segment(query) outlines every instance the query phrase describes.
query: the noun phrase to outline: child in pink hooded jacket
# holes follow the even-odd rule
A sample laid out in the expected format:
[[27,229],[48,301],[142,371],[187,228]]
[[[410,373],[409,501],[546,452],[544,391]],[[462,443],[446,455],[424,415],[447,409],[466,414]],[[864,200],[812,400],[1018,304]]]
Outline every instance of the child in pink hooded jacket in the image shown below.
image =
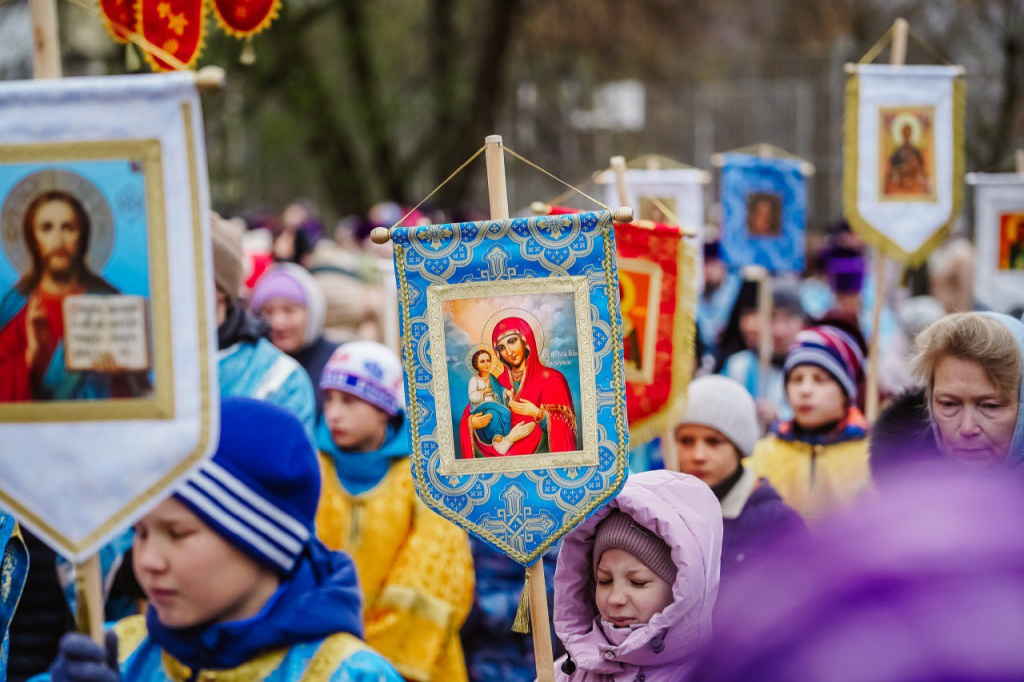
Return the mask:
[[630,476],[620,494],[566,537],[559,555],[555,578],[554,626],[569,655],[555,667],[558,680],[568,682],[675,682],[685,680],[711,635],[711,615],[718,592],[722,535],[721,508],[711,489],[693,476],[661,470]]

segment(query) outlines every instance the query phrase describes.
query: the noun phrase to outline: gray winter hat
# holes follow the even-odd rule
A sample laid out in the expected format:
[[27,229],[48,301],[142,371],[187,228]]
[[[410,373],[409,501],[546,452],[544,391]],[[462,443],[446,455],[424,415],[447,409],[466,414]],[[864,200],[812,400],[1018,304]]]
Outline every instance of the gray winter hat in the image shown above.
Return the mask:
[[666,542],[652,531],[642,526],[626,513],[616,509],[598,524],[594,538],[593,559],[593,569],[595,574],[602,555],[609,549],[620,548],[631,554],[667,583],[673,585],[677,576],[677,568],[672,560],[671,551]]
[[696,379],[689,385],[687,410],[683,418],[678,422],[677,426],[689,424],[709,427],[718,431],[735,445],[743,457],[750,455],[761,433],[754,400],[742,385],[734,380],[720,375],[711,375]]

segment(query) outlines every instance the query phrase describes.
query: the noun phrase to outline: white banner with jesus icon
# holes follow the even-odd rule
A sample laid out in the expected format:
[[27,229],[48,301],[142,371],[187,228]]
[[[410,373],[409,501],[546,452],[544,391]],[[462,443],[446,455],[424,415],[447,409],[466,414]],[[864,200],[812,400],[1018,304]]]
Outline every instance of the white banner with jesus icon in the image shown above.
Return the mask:
[[217,437],[217,400],[208,223],[209,202],[200,104],[191,75],[190,74],[6,82],[0,89],[0,441],[0,504],[69,558],[82,559],[138,516],[210,450]]
[[625,400],[625,379],[614,229],[610,212],[599,212],[456,224],[393,228],[392,233],[401,307],[403,354],[413,446],[413,472],[418,493],[428,506],[527,567],[559,538],[613,496],[625,481],[629,437]]
[[961,66],[902,66],[857,64],[847,82],[844,130],[844,212],[852,227],[868,242],[881,249],[889,257],[910,265],[919,263],[941,242],[950,223],[961,207],[964,158],[963,124],[966,87]]

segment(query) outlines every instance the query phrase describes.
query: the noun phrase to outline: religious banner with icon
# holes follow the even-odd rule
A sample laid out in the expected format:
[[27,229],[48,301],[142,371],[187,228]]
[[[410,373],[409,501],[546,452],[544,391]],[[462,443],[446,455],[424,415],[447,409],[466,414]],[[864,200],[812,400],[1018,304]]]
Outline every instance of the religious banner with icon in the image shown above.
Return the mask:
[[791,158],[731,152],[721,155],[721,180],[722,230],[721,243],[724,260],[734,269],[758,264],[773,273],[803,272],[805,259],[807,192],[804,162]]
[[975,244],[977,251],[977,263],[975,269],[975,297],[988,307],[999,312],[1009,312],[1024,305],[1024,173],[972,173],[967,175],[967,182],[974,187],[975,223]]
[[960,210],[964,161],[963,122],[965,91],[963,68],[956,66],[855,64],[847,82],[844,130],[844,214],[855,231],[865,240],[883,251],[884,255],[908,265],[920,264],[945,237],[950,221]]
[[611,213],[601,212],[455,224],[397,227],[392,230],[400,305],[404,362],[413,446],[413,470],[417,491],[428,506],[522,564],[531,565],[553,543],[614,495],[625,481],[628,441],[615,242]]
[[[6,82],[0,89],[0,440],[0,504],[69,559],[84,558],[132,521],[211,450],[217,439],[217,392],[208,227],[208,194],[199,97],[190,74]],[[110,443],[132,443],[132,448],[112,448]]]
[[692,167],[657,156],[644,156],[629,162],[626,172],[626,201],[619,197],[613,170],[604,170],[595,177],[598,182],[605,184],[606,202],[610,205],[622,204],[634,207],[636,220],[669,225],[679,225],[687,235],[685,240],[695,254],[694,267],[694,280],[699,288],[703,286],[702,260],[705,217],[705,191],[711,177],[707,171]]
[[[695,348],[697,294],[695,248],[683,236],[680,227],[640,220],[629,224],[615,223],[628,418],[631,447],[635,448],[665,435],[665,431],[685,410],[685,401],[692,372]],[[575,209],[548,207],[551,215],[571,214]]]

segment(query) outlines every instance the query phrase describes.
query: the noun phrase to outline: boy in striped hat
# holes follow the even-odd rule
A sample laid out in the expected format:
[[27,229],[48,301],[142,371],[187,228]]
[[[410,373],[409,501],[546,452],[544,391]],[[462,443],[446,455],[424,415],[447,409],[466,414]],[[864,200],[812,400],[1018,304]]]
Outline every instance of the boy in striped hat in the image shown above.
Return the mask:
[[867,422],[856,406],[858,381],[864,362],[863,351],[854,338],[844,330],[828,325],[819,325],[800,332],[786,357],[783,369],[787,398],[794,415],[792,420],[777,424],[770,435],[757,444],[749,463],[757,474],[768,479],[786,503],[808,518],[813,518],[853,498],[869,484]]
[[314,520],[321,486],[316,455],[301,423],[290,412],[270,404],[246,398],[227,398],[222,401],[220,440],[215,456],[202,464],[175,493],[136,523],[132,568],[150,604],[146,614],[120,620],[107,635],[105,649],[77,632],[65,636],[49,676],[57,682],[115,682],[121,679],[148,682],[171,680],[265,680],[276,682],[313,679],[327,681],[355,680],[401,682],[393,666],[362,641],[361,593],[352,559],[344,553],[329,551],[314,535]]

